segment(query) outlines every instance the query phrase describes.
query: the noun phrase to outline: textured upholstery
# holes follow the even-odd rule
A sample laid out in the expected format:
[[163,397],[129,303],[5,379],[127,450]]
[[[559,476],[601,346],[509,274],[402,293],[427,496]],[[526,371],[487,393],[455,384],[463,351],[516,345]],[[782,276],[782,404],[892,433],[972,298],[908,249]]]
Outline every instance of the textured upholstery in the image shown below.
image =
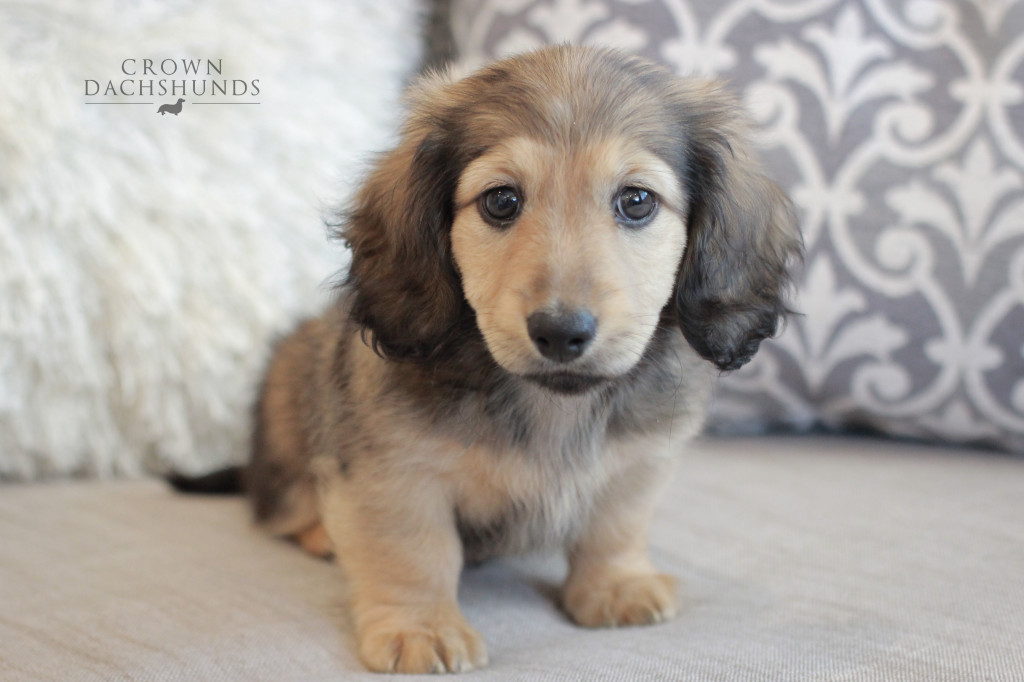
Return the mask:
[[[554,602],[565,565],[553,556],[495,562],[465,572],[460,596],[463,609],[489,642],[491,665],[471,680],[871,680],[927,682],[1024,679],[1024,523],[1024,463],[1011,459],[853,439],[708,440],[689,453],[661,505],[651,540],[656,564],[680,577],[684,606],[679,619],[660,627],[587,631],[571,625]],[[9,485],[0,490],[0,680],[230,680],[259,681],[381,679],[360,670],[343,608],[344,584],[336,568],[253,530],[240,500],[179,497],[156,481]]]
[[890,434],[948,442],[976,442],[1024,452],[1024,190],[1024,3],[992,0],[898,2],[837,0],[451,0],[454,41],[468,60],[479,61],[553,42],[613,45],[659,60],[684,75],[713,75],[728,79],[754,117],[772,173],[790,193],[798,207],[809,254],[794,308],[804,313],[747,368],[725,379],[713,419],[714,427],[728,432],[759,429],[866,426]]

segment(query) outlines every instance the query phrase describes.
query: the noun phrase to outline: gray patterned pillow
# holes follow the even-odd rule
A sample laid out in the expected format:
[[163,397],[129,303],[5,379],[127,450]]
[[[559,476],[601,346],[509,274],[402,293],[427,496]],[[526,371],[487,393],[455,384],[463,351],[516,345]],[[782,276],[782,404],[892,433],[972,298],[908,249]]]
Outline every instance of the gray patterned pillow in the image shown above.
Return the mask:
[[907,437],[991,445],[1024,453],[1024,3],[1007,0],[910,0],[906,2],[813,0],[452,0],[454,42],[465,59],[482,60],[553,42],[610,44],[642,54],[684,73],[729,77],[757,121],[766,160],[800,209],[809,254],[795,307],[803,313],[746,368],[725,378],[716,403],[711,428],[721,431],[750,431],[784,427],[862,427]]

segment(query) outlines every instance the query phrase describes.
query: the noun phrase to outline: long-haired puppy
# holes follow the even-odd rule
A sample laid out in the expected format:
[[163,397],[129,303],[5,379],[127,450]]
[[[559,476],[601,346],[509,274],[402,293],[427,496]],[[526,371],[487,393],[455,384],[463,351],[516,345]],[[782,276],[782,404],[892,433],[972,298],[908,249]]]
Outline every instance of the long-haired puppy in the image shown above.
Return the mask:
[[469,670],[487,663],[484,641],[461,615],[455,594],[463,563],[540,547],[563,548],[570,562],[562,600],[571,619],[584,626],[640,625],[671,619],[677,611],[673,580],[654,569],[645,545],[653,508],[683,445],[700,427],[717,373],[744,365],[785,316],[790,263],[800,257],[801,241],[790,203],[752,157],[738,104],[714,84],[679,79],[661,67],[614,51],[562,46],[503,60],[459,80],[437,74],[415,85],[398,147],[380,158],[339,229],[353,256],[337,306],[303,325],[277,345],[258,400],[253,453],[245,478],[257,520],[275,534],[295,537],[312,552],[334,554],[349,584],[359,657],[372,670],[419,673]]

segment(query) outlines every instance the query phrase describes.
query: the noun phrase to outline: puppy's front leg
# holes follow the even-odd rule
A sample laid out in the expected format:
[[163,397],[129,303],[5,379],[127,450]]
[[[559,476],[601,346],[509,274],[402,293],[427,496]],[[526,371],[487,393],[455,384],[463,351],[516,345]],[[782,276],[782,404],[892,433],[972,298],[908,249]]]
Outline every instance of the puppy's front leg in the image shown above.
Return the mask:
[[368,481],[336,475],[320,483],[322,516],[338,561],[349,581],[359,656],[368,669],[381,672],[426,673],[460,672],[487,665],[486,649],[482,638],[465,620],[457,605],[457,586],[462,564],[462,551],[450,499],[439,486],[401,473]]
[[613,482],[597,502],[587,526],[581,536],[569,551],[570,570],[564,590],[564,605],[577,624],[589,627],[598,627],[651,624],[672,619],[676,614],[676,582],[674,577],[657,573],[648,555],[647,538],[657,494],[673,468],[668,460],[638,463]]

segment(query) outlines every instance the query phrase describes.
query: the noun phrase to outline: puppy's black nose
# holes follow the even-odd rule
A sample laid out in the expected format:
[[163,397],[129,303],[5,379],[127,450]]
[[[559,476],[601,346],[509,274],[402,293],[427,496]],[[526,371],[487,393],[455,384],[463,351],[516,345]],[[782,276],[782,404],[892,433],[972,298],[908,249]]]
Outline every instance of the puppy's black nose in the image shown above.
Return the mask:
[[536,347],[543,356],[553,361],[565,363],[581,356],[596,334],[596,320],[590,312],[583,310],[576,310],[565,313],[557,313],[537,312],[530,315],[527,320],[528,332]]

